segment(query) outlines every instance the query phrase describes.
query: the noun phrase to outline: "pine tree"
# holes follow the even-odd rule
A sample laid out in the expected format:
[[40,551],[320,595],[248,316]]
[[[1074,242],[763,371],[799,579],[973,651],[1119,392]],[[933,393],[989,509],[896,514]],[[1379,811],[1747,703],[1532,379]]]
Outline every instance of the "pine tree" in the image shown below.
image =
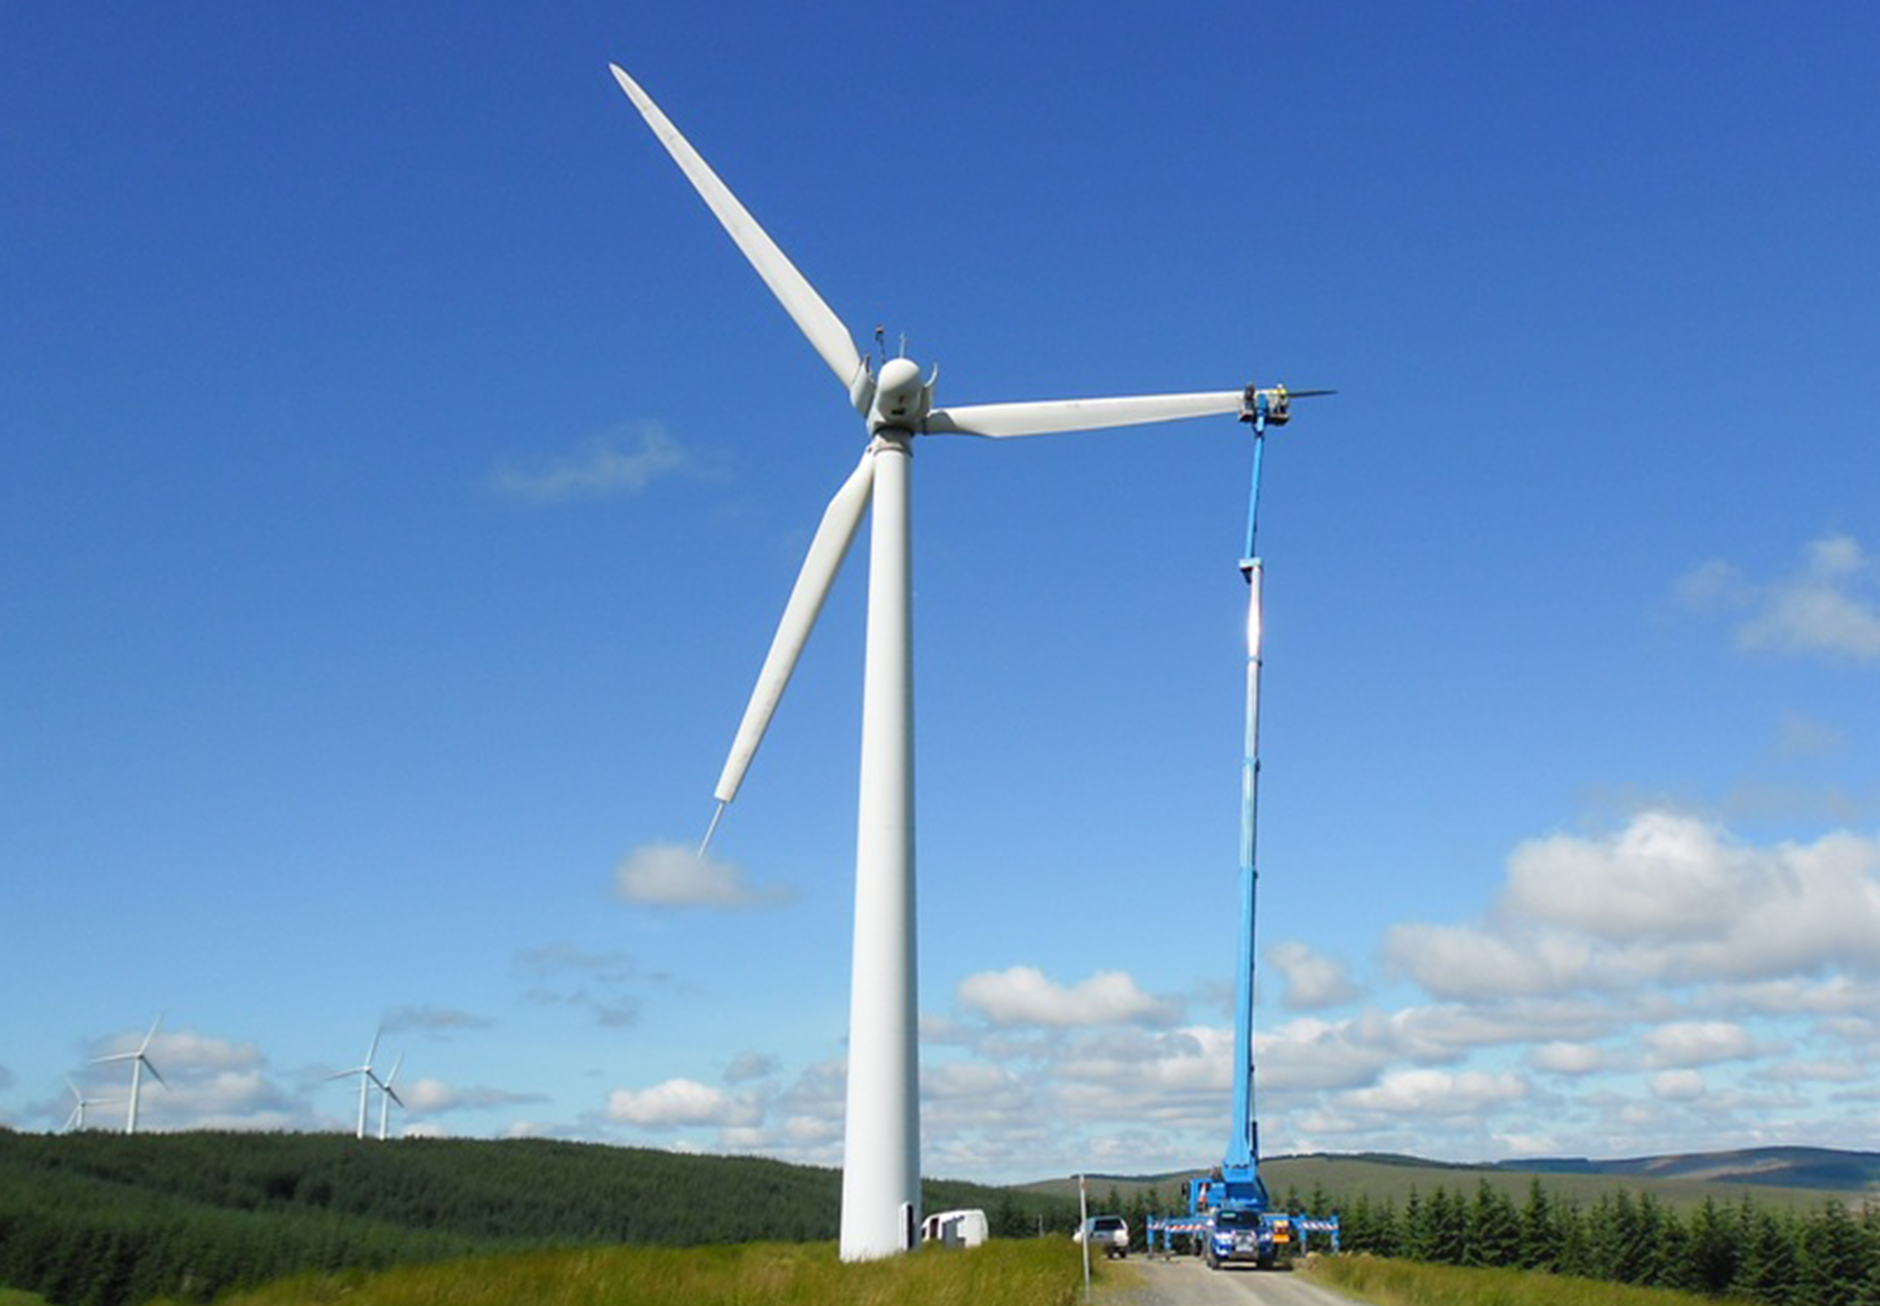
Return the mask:
[[1507,1195],[1484,1178],[1479,1183],[1475,1198],[1468,1215],[1464,1263],[1475,1266],[1502,1267],[1518,1264],[1521,1248],[1520,1219]]
[[1426,1261],[1430,1259],[1427,1251],[1429,1244],[1426,1210],[1416,1187],[1412,1185],[1406,1201],[1405,1208],[1399,1227],[1399,1254],[1411,1260]]
[[1815,1306],[1854,1306],[1866,1269],[1865,1242],[1861,1230],[1839,1200],[1829,1199],[1818,1216],[1808,1222],[1801,1240],[1799,1279],[1803,1299]]
[[1525,1269],[1555,1271],[1559,1269],[1561,1257],[1561,1240],[1553,1203],[1537,1175],[1531,1178],[1527,1200],[1521,1211],[1519,1265]]
[[1452,1195],[1440,1185],[1432,1195],[1426,1207],[1429,1233],[1426,1258],[1441,1264],[1460,1265],[1464,1263],[1468,1236],[1467,1207],[1460,1195]]
[[1727,1291],[1736,1277],[1740,1253],[1739,1238],[1713,1198],[1707,1198],[1692,1216],[1682,1276],[1677,1286],[1718,1297]]
[[1731,1287],[1732,1292],[1750,1297],[1767,1306],[1788,1306],[1795,1301],[1800,1277],[1793,1230],[1769,1211],[1755,1207],[1745,1197],[1739,1217],[1743,1251],[1739,1260],[1737,1276]]

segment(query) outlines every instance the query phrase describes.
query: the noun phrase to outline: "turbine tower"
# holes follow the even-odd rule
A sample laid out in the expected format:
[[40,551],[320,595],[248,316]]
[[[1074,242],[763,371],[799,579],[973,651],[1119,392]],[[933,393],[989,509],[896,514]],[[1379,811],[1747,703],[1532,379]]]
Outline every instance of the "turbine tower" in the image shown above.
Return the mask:
[[88,1107],[112,1104],[115,1099],[95,1098],[87,1098],[73,1080],[68,1076],[66,1081],[74,1099],[74,1106],[64,1126],[64,1132],[82,1132],[86,1127],[86,1112]]
[[162,1018],[161,1012],[135,1051],[94,1058],[94,1064],[99,1064],[129,1061],[132,1067],[132,1074],[126,1128],[126,1135],[134,1135],[136,1131],[141,1097],[142,1074],[146,1070],[161,1085],[167,1088],[167,1084],[148,1057],[147,1053]]
[[641,87],[616,65],[612,73],[667,152],[832,372],[863,420],[868,441],[861,460],[829,504],[813,539],[714,792],[717,803],[701,854],[741,784],[864,513],[872,509],[865,646],[854,928],[840,1254],[845,1261],[878,1257],[912,1248],[920,1220],[911,625],[910,454],[915,436],[939,434],[1015,437],[1241,413],[1252,403],[1254,387],[1213,392],[935,407],[935,378],[906,357],[883,358],[878,373],[858,351],[850,331]]
[[389,1103],[396,1102],[403,1111],[405,1105],[393,1087],[402,1064],[402,1050],[384,1081],[377,1081],[381,1094],[381,1108],[379,1120],[378,1137],[381,1142],[387,1140]]
[[355,1075],[360,1076],[359,1097],[356,1131],[356,1137],[363,1140],[366,1136],[368,1096],[371,1088],[379,1082],[371,1067],[383,1029],[375,1032],[364,1061],[360,1066],[334,1073],[326,1078],[330,1080],[339,1080]]

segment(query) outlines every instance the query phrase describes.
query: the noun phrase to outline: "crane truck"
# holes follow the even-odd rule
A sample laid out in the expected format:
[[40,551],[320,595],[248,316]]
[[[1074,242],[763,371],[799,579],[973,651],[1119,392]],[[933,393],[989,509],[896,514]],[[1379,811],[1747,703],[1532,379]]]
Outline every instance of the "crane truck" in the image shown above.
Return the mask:
[[1307,1232],[1329,1232],[1336,1248],[1338,1219],[1305,1217],[1275,1210],[1258,1168],[1258,1127],[1254,1112],[1254,1075],[1252,1013],[1254,993],[1260,693],[1263,565],[1255,547],[1264,438],[1267,427],[1283,425],[1290,419],[1290,399],[1329,391],[1290,392],[1284,387],[1247,387],[1240,418],[1253,429],[1252,475],[1245,548],[1239,566],[1249,588],[1248,645],[1238,887],[1240,906],[1236,979],[1232,1124],[1227,1152],[1218,1166],[1186,1183],[1186,1213],[1149,1220],[1148,1237],[1151,1250],[1159,1233],[1165,1251],[1182,1234],[1214,1270],[1228,1263],[1249,1263],[1266,1269],[1298,1249]]

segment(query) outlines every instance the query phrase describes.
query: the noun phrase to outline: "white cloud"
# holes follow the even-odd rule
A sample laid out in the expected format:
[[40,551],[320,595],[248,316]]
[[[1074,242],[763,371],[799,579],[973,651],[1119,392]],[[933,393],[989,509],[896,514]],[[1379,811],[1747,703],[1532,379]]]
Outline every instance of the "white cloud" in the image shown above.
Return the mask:
[[1411,924],[1394,927],[1385,936],[1386,955],[1397,967],[1438,997],[1480,1000],[1504,996],[1610,990],[1644,981],[1729,983],[1792,979],[1835,968],[1880,977],[1880,839],[1841,831],[1807,844],[1747,845],[1704,820],[1669,812],[1642,812],[1624,829],[1608,837],[1558,835],[1527,841],[1512,853],[1502,899],[1482,924]]
[[[1375,1012],[1336,1022],[1307,1017],[1288,1021],[1274,1028],[1256,1032],[1258,1078],[1261,1088],[1277,1091],[1339,1089],[1371,1084],[1397,1054],[1389,1020]],[[1226,1069],[1232,1053],[1223,1048],[1224,1081],[1232,1072]]]
[[[140,1090],[139,1130],[218,1129],[288,1130],[316,1128],[320,1121],[310,1106],[270,1078],[265,1058],[256,1043],[231,1041],[187,1030],[157,1032],[146,1053],[162,1080],[145,1074]],[[77,1082],[87,1098],[104,1099],[87,1117],[88,1124],[109,1126],[122,1118],[128,1107],[130,1074],[126,1062],[89,1066]],[[145,1034],[136,1032],[104,1041],[92,1055],[114,1055],[137,1050]]]
[[790,895],[783,889],[754,890],[744,883],[741,869],[735,864],[700,855],[679,844],[655,843],[636,848],[618,864],[615,873],[616,895],[627,901],[661,906],[692,906],[739,908],[780,901]]
[[1557,1074],[1577,1076],[1590,1074],[1605,1068],[1606,1056],[1600,1048],[1591,1044],[1555,1041],[1534,1045],[1526,1055],[1527,1064],[1536,1069]]
[[732,1093],[685,1078],[676,1078],[644,1090],[617,1089],[609,1094],[606,1116],[615,1122],[656,1129],[704,1126],[743,1128],[761,1124],[764,1112],[754,1097]]
[[1755,1042],[1741,1025],[1725,1021],[1684,1021],[1669,1023],[1647,1031],[1644,1037],[1647,1065],[1664,1068],[1688,1068],[1747,1058],[1757,1051]]
[[1718,560],[1706,562],[1679,579],[1673,589],[1683,603],[1699,609],[1732,608],[1746,612],[1734,635],[1740,648],[1796,655],[1825,655],[1862,661],[1880,661],[1880,565],[1868,557],[1855,537],[1835,533],[1808,543],[1801,566],[1788,575],[1762,585],[1748,580],[1738,569]]
[[1003,971],[983,972],[968,977],[958,987],[959,1000],[997,1025],[1030,1025],[1065,1027],[1134,1023],[1167,1024],[1178,1017],[1174,1003],[1144,993],[1127,973],[1116,971],[1101,971],[1072,986],[1057,984],[1034,967],[1016,966]]
[[1391,1114],[1436,1117],[1475,1115],[1487,1109],[1525,1098],[1529,1090],[1526,1079],[1512,1072],[1448,1071],[1421,1068],[1389,1072],[1376,1086],[1348,1091],[1338,1096],[1341,1103],[1353,1109]]
[[584,440],[575,451],[530,469],[504,465],[491,472],[489,483],[497,493],[537,507],[579,499],[638,495],[656,480],[688,466],[688,456],[658,423],[641,423],[636,432],[621,431]]
[[459,1110],[478,1110],[539,1103],[546,1100],[542,1095],[475,1086],[458,1089],[436,1079],[427,1078],[415,1081],[408,1086],[394,1085],[409,1112],[424,1114],[436,1114]]
[[489,1028],[493,1022],[487,1018],[455,1009],[427,1006],[406,1006],[395,1008],[387,1014],[381,1028],[382,1033],[395,1033],[411,1030],[445,1031]]
[[1283,1005],[1293,1010],[1318,1010],[1343,1005],[1356,999],[1360,995],[1350,980],[1348,968],[1343,962],[1324,956],[1302,942],[1282,941],[1266,949],[1267,960],[1281,975],[1285,988]]
[[1865,1083],[1871,1080],[1871,1074],[1863,1061],[1850,1059],[1835,1061],[1785,1061],[1761,1070],[1756,1077],[1761,1081],[1781,1083]]
[[1588,976],[1589,949],[1580,941],[1558,936],[1543,938],[1505,938],[1479,926],[1410,923],[1389,927],[1383,940],[1386,959],[1437,998],[1469,999],[1540,995],[1573,988]]
[[1740,905],[1719,893],[1728,881],[1741,882],[1755,875],[1756,867],[1745,851],[1725,846],[1717,830],[1698,820],[1664,812],[1646,812],[1613,838],[1597,841],[1564,834],[1526,841],[1511,855],[1502,911],[1506,915],[1606,939],[1704,937],[1727,926]]
[[1650,1081],[1652,1093],[1657,1097],[1667,1101],[1689,1102],[1704,1096],[1708,1087],[1701,1071],[1693,1069],[1677,1069],[1662,1071],[1654,1075]]
[[776,1057],[769,1054],[747,1051],[734,1058],[723,1073],[725,1083],[736,1084],[767,1078],[777,1073],[779,1065]]

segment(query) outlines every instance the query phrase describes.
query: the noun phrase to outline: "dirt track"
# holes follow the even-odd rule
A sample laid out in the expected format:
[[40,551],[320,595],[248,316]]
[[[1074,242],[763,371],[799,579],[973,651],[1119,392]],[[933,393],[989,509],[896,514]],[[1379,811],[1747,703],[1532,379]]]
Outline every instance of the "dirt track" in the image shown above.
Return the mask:
[[1133,1286],[1119,1284],[1099,1290],[1095,1306],[1246,1306],[1250,1303],[1264,1303],[1270,1306],[1352,1306],[1352,1300],[1313,1283],[1307,1275],[1292,1272],[1229,1268],[1211,1272],[1199,1259],[1184,1256],[1170,1259],[1130,1257],[1128,1277],[1139,1281]]

